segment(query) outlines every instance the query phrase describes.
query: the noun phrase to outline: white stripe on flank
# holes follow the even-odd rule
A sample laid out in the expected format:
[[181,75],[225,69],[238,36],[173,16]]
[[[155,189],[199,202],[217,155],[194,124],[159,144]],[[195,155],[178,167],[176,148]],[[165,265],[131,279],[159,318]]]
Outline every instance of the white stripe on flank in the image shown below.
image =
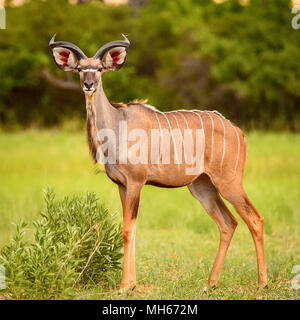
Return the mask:
[[196,112],[199,110],[191,110],[191,112],[197,115],[197,118],[198,116],[201,122],[201,126],[203,129],[204,131],[204,127],[202,117]]
[[175,113],[174,112],[170,112],[170,113],[174,118],[176,122],[178,130],[179,130],[181,138],[181,149],[184,148],[184,140],[179,124]]
[[212,117],[209,113],[210,112],[206,112],[207,116],[208,115],[211,120],[212,125],[211,140],[211,152],[210,161],[209,163],[210,165],[213,159],[214,143],[214,121]]
[[[179,113],[184,119],[186,123],[187,128],[191,138],[192,143],[194,141],[193,136],[192,130],[193,129],[189,130],[190,129],[186,118],[183,113],[180,113],[179,111]],[[197,155],[197,132],[195,135],[195,140],[194,147],[196,155]],[[204,151],[202,154],[202,167],[203,169],[204,157]],[[192,152],[192,159],[196,159],[193,157],[194,151],[192,151]],[[202,131],[204,134],[204,130],[202,126]],[[187,162],[186,158],[185,159]]]
[[[162,159],[162,155],[163,141],[162,129],[160,121],[158,117],[157,112],[154,112],[155,115],[159,126],[160,135],[161,141],[159,151],[159,159]],[[159,113],[161,113],[160,111]]]
[[177,124],[177,126],[179,130],[181,137],[183,143],[183,136],[178,122],[176,116],[177,115],[172,113],[174,112],[170,112],[170,113],[174,118]]
[[203,148],[202,157],[203,169],[204,167],[204,162],[205,146],[205,136],[204,125],[203,120],[201,115],[196,112],[199,110],[194,110],[190,111],[192,112],[198,116],[201,122],[201,127],[203,135]]
[[174,112],[178,112],[178,114],[180,114],[184,119],[188,130],[189,128],[188,123],[185,116],[180,112],[183,111],[187,111],[185,110],[179,110]]
[[174,147],[174,152],[176,157],[177,163],[177,165],[179,165],[178,156],[176,145],[174,139],[174,138],[171,126],[169,121],[167,117],[163,112],[162,114],[165,118],[167,121],[170,131],[170,132],[172,139]]
[[225,157],[226,147],[226,139],[225,137],[226,131],[224,123],[221,117],[219,117],[220,120],[222,124],[224,132],[223,139],[224,137],[223,142],[223,152],[221,162],[221,174],[222,172],[223,162]]
[[184,116],[185,115],[179,112],[180,115],[184,118],[188,131],[190,134],[192,140],[193,142],[193,134],[191,130],[189,130],[189,127],[186,117]]
[[238,163],[240,151],[240,139],[237,131],[235,126],[231,124],[235,131],[237,137],[238,145],[238,149],[236,162],[234,170],[234,175],[235,175]]

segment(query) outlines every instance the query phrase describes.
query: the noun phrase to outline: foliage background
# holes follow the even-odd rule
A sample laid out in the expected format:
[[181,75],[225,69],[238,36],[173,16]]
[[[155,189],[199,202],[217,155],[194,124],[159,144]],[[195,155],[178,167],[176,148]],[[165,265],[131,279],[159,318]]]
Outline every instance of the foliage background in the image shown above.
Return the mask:
[[57,32],[57,39],[73,42],[81,47],[87,55],[91,56],[106,42],[120,38],[121,33],[127,34],[132,44],[128,51],[127,64],[119,71],[105,75],[104,84],[108,97],[113,101],[128,101],[135,98],[148,98],[150,103],[162,110],[182,108],[216,109],[242,127],[248,129],[259,128],[280,130],[284,129],[300,131],[300,84],[298,80],[300,69],[299,31],[291,28],[291,6],[287,0],[268,1],[252,0],[246,5],[241,5],[239,1],[232,0],[219,4],[205,0],[160,0],[130,1],[131,5],[109,6],[99,1],[80,1],[84,3],[71,4],[66,0],[27,0],[23,6],[13,7],[8,1],[6,9],[7,30],[0,30],[0,126],[5,129],[18,129],[30,126],[39,127],[57,126],[71,119],[83,123],[85,118],[84,97],[80,91],[62,90],[48,83],[41,73],[44,68],[57,78],[78,82],[77,76],[64,73],[54,65],[48,43],[53,34]]

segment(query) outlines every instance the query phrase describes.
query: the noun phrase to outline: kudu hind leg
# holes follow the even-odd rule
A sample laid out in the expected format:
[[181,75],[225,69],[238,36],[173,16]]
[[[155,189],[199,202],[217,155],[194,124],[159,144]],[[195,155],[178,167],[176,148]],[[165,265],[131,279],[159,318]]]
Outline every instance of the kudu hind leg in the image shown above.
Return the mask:
[[193,196],[199,200],[207,212],[217,224],[220,232],[220,239],[218,251],[211,271],[208,279],[207,288],[216,286],[218,279],[219,273],[221,269],[234,232],[237,226],[237,221],[226,206],[220,197],[216,189],[207,175],[202,175],[190,185],[188,186]]
[[260,288],[261,288],[267,285],[267,276],[265,258],[264,250],[263,229],[264,219],[257,210],[248,198],[241,185],[237,183],[232,183],[229,185],[223,185],[217,186],[219,191],[223,197],[227,200],[232,204],[239,215],[240,215],[247,225],[254,241],[255,246],[256,250],[258,271],[258,284]]

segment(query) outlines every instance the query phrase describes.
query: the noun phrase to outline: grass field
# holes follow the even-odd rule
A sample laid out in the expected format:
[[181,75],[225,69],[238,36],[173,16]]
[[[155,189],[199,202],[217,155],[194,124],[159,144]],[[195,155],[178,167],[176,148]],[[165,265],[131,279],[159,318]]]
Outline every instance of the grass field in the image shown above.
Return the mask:
[[[89,290],[79,290],[76,299],[300,299],[300,290],[294,290],[291,286],[291,281],[295,275],[291,273],[293,266],[300,265],[300,134],[250,133],[247,136],[248,146],[248,157],[244,181],[245,189],[249,197],[265,219],[265,245],[269,283],[268,288],[259,291],[256,286],[257,276],[256,260],[253,242],[248,229],[235,212],[239,225],[234,236],[221,273],[218,288],[207,295],[202,292],[217,251],[219,234],[216,224],[210,219],[201,206],[190,194],[187,188],[171,189],[144,187],[138,216],[136,248],[138,286],[135,291],[121,296],[114,288],[104,288],[100,285]],[[30,131],[17,133],[0,133],[0,245],[7,244],[14,230],[11,223],[22,218],[29,221],[38,217],[43,205],[43,189],[49,186],[54,188],[58,198],[71,194],[84,194],[88,191],[94,191],[112,212],[117,212],[121,220],[120,203],[117,188],[103,173],[95,174],[95,169],[89,157],[84,132],[72,133],[53,131]],[[121,273],[117,272],[113,281],[116,285],[120,280]]]

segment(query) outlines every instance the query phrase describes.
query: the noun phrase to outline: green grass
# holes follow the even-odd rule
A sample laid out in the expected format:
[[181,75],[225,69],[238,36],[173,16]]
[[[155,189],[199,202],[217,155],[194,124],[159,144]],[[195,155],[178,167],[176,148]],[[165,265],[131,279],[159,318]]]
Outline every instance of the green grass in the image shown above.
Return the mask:
[[[235,212],[239,225],[234,236],[221,273],[218,288],[208,295],[201,292],[204,286],[217,251],[219,236],[218,228],[186,188],[166,189],[147,186],[143,189],[138,217],[136,247],[137,273],[138,285],[135,291],[124,295],[119,295],[113,286],[104,288],[100,286],[87,290],[78,290],[77,299],[300,299],[300,290],[291,289],[291,281],[294,276],[291,272],[294,265],[300,265],[300,134],[251,133],[247,136],[248,146],[248,157],[244,183],[248,196],[265,219],[265,247],[269,280],[268,288],[261,291],[256,288],[257,272],[254,246],[248,229]],[[71,133],[55,131],[30,131],[15,133],[0,133],[0,245],[7,244],[13,233],[13,222],[22,218],[28,221],[38,218],[43,203],[43,190],[48,186],[54,187],[58,198],[73,194],[85,195],[87,191],[95,192],[111,212],[117,212],[121,220],[121,207],[117,187],[102,173],[96,174],[85,143],[85,132]],[[120,272],[116,272],[113,282],[117,284],[121,277]]]

